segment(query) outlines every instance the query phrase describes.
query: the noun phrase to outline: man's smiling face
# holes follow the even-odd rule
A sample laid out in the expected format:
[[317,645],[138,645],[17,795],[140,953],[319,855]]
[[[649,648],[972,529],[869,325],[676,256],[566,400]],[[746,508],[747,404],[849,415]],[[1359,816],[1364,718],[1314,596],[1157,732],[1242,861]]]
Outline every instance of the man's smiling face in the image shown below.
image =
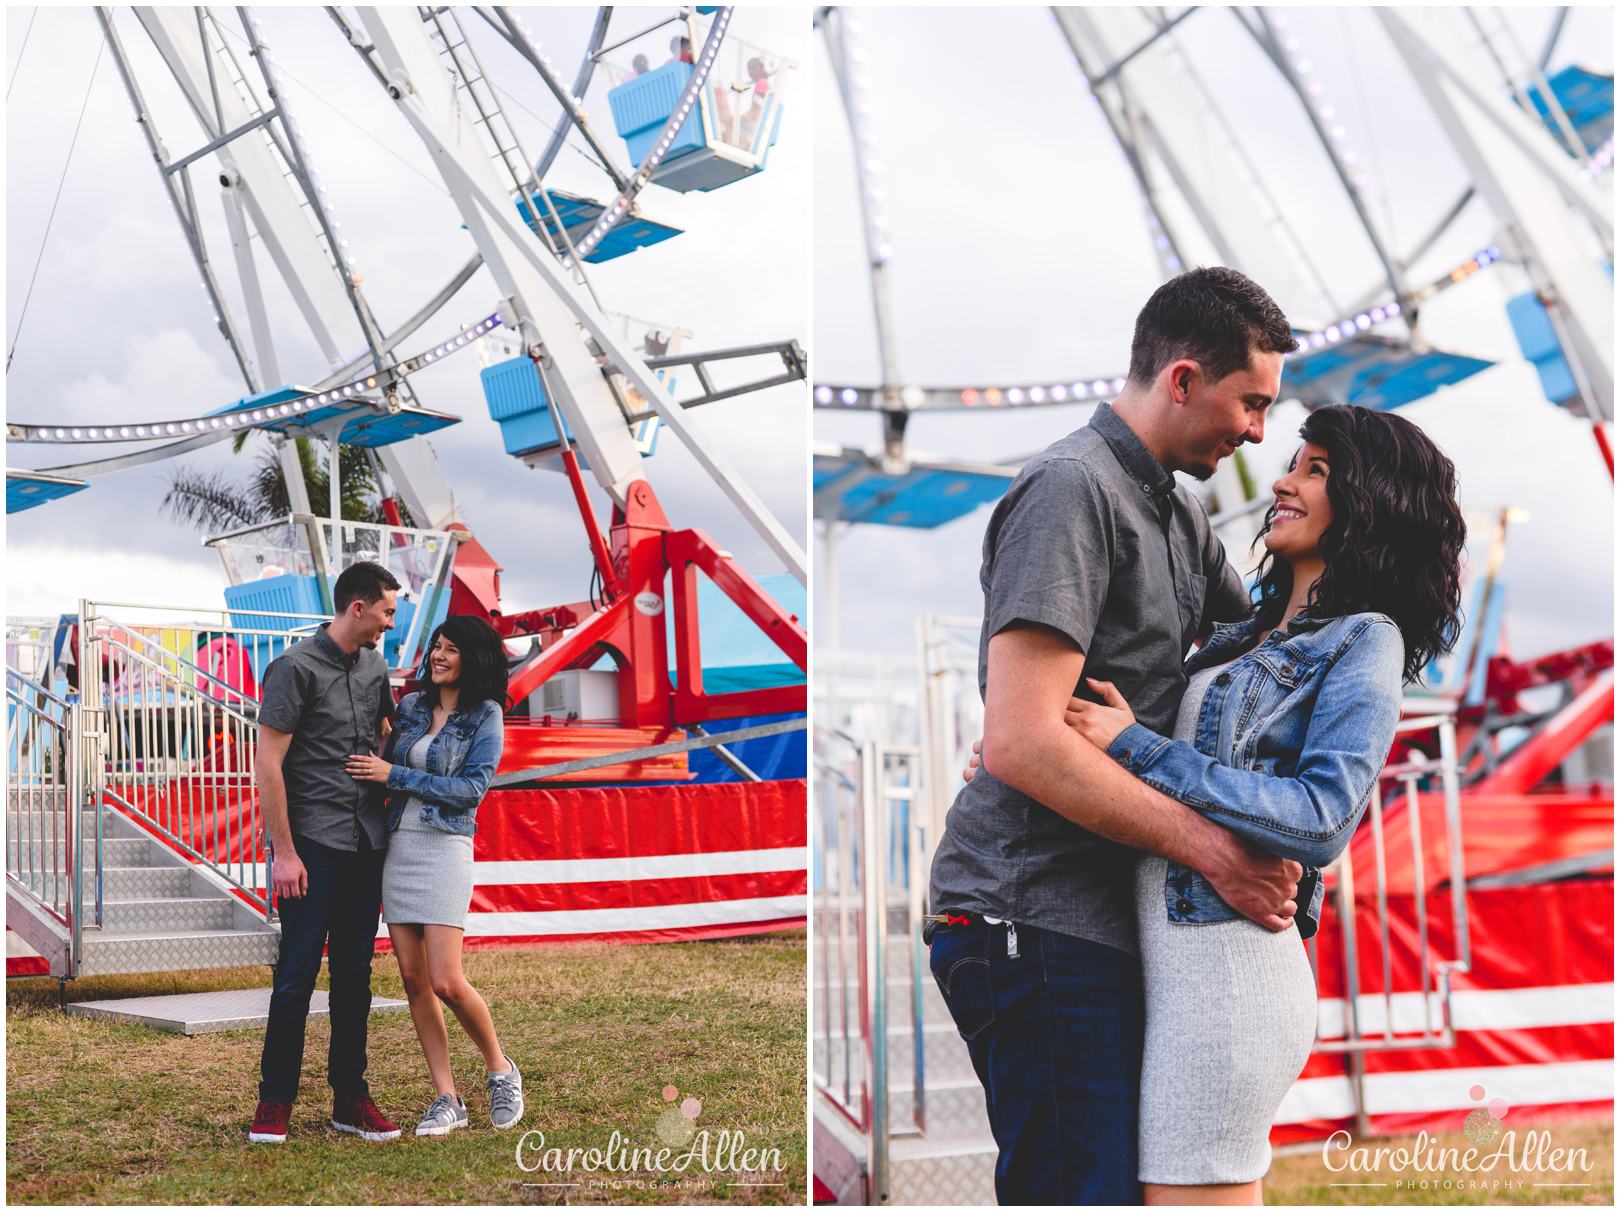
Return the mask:
[[1176,457],[1176,468],[1203,480],[1212,477],[1220,460],[1235,452],[1245,442],[1258,443],[1263,438],[1266,409],[1278,396],[1283,356],[1278,353],[1252,349],[1248,366],[1210,384],[1194,362],[1184,360],[1171,365],[1171,389],[1185,410]]

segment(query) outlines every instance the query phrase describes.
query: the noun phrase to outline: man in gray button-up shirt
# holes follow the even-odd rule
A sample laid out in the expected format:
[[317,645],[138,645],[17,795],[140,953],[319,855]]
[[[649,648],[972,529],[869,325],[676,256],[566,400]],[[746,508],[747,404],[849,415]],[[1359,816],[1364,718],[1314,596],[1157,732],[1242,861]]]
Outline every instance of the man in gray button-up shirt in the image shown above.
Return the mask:
[[347,775],[346,757],[377,752],[395,706],[378,640],[393,626],[399,582],[380,565],[364,562],[346,568],[333,587],[334,619],[269,663],[263,678],[255,770],[272,859],[272,886],[281,919],[281,940],[261,1062],[260,1101],[248,1139],[266,1144],[283,1142],[302,1067],[305,1024],[324,949],[329,959],[331,1032],[327,1075],[335,1096],[331,1126],[375,1140],[396,1138],[400,1131],[375,1108],[365,1078],[371,967],[380,912],[382,866],[387,840],[380,787]]
[[1172,479],[1176,471],[1207,479],[1220,459],[1262,436],[1265,411],[1279,391],[1282,354],[1296,347],[1285,318],[1263,289],[1232,269],[1191,270],[1158,289],[1138,317],[1127,387],[1084,426],[1027,463],[992,514],[984,542],[980,684],[985,703],[984,765],[949,811],[933,864],[929,911],[955,919],[931,933],[931,965],[984,1084],[999,1155],[995,1179],[1000,1203],[1138,1203],[1136,1132],[1143,1015],[1133,896],[1136,851],[1157,853],[1201,871],[1233,908],[1274,929],[1286,928],[1299,866],[1251,849],[1230,833],[1134,778],[1064,725],[1063,712],[1072,694],[1096,700],[1083,678],[1113,681],[1143,724],[1168,733],[1185,687],[1182,657],[1214,623],[1247,616],[1250,602],[1196,498]]

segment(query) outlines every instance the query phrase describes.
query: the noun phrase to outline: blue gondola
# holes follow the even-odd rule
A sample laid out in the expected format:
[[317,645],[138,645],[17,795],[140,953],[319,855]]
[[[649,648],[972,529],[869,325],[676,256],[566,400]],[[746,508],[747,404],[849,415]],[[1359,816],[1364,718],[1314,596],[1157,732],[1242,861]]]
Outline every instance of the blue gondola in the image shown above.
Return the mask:
[[1523,356],[1536,367],[1546,397],[1554,403],[1567,407],[1575,406],[1579,397],[1578,387],[1545,307],[1533,291],[1510,300],[1505,307]]
[[1316,351],[1287,358],[1282,373],[1282,398],[1298,398],[1309,407],[1345,402],[1378,409],[1392,409],[1431,394],[1441,386],[1461,381],[1493,365],[1490,361],[1434,350],[1419,352],[1400,342],[1362,333]]
[[842,521],[932,529],[972,512],[981,505],[1001,499],[1017,470],[996,471],[914,465],[900,475],[885,474],[857,451],[838,456],[816,454],[813,466],[813,490],[817,498],[836,492],[839,500],[837,516]]
[[6,514],[16,513],[81,491],[88,486],[86,481],[20,469],[6,469],[7,497]]
[[[633,210],[631,216],[617,224],[584,259],[591,264],[605,262],[682,234],[684,229],[651,220]],[[605,210],[605,204],[562,190],[547,187],[547,193],[571,245],[577,244]],[[556,223],[542,200],[535,194],[528,200],[519,200],[516,204],[525,223],[533,225],[535,213],[554,245],[563,251]]]
[[[718,62],[699,93],[699,104],[678,131],[650,180],[679,192],[712,190],[762,171],[778,134],[783,109],[780,93],[785,68],[793,65],[761,51],[751,54],[739,44],[739,79],[746,73],[746,82],[727,84],[721,80]],[[659,138],[695,68],[679,58],[625,81],[609,91],[608,97],[618,135],[626,140],[632,160],[639,167]]]
[[[561,446],[546,400],[543,386],[532,360],[526,356],[519,356],[482,369],[480,376],[491,418],[500,425],[504,446],[508,454],[523,457],[533,465],[536,456],[561,455]],[[659,422],[656,417],[637,423],[631,432],[641,453],[648,458],[655,453]],[[589,467],[582,452],[577,452],[582,467]],[[572,440],[565,422],[564,433]]]
[[[1589,153],[1594,152],[1612,136],[1614,124],[1613,107],[1613,74],[1600,74],[1571,64],[1547,79],[1559,103]],[[1564,138],[1556,119],[1551,113],[1539,89],[1530,88],[1528,94],[1537,112],[1560,146],[1564,146]]]
[[[431,433],[459,422],[460,417],[408,406],[395,411],[357,415],[346,421],[338,438],[341,444],[376,448]],[[346,400],[312,408],[285,417],[268,415],[269,406],[311,395],[311,389],[288,385],[241,399],[207,414],[211,416],[263,408],[268,412],[264,420],[253,423],[253,427],[281,433],[297,430],[299,435],[358,407],[358,403]]]

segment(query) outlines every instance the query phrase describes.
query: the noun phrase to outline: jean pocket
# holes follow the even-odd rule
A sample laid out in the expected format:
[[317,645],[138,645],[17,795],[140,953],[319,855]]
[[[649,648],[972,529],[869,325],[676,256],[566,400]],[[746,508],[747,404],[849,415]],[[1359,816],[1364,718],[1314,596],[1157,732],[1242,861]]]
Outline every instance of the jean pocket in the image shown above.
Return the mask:
[[930,956],[931,970],[945,1002],[964,1040],[971,1040],[994,1020],[994,997],[988,953],[988,930],[979,926],[963,936],[952,937],[947,931],[935,936]]

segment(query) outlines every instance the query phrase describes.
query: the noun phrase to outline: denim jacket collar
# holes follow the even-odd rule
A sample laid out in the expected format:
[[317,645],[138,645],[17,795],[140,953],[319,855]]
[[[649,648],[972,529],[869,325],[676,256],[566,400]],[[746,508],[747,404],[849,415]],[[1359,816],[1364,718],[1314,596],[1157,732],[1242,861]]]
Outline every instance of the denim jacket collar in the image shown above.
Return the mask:
[[[1264,626],[1262,619],[1257,615],[1245,620],[1215,624],[1209,638],[1187,662],[1185,671],[1188,675],[1213,665],[1235,659],[1253,649],[1255,637]],[[1318,631],[1337,620],[1296,613],[1286,624],[1275,628],[1273,635],[1282,639],[1290,639]]]

